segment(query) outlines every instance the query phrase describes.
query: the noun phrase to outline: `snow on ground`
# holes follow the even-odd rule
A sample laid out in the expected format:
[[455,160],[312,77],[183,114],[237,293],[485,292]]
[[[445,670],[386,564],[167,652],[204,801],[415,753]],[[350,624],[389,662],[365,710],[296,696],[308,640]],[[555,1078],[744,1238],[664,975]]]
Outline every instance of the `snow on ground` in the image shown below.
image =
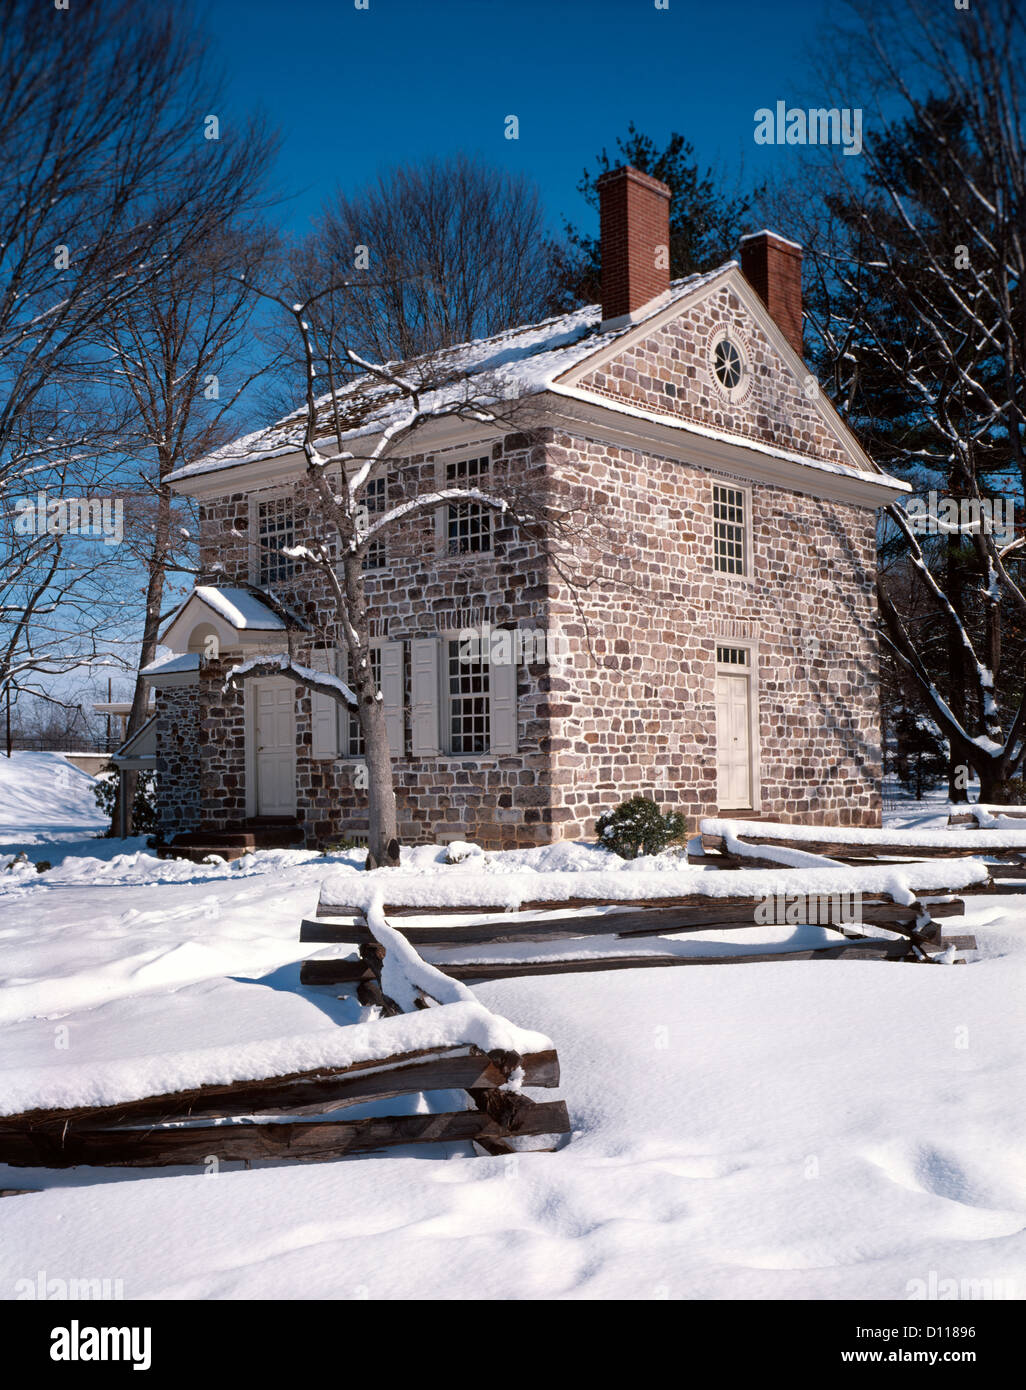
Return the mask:
[[62,840],[95,834],[103,829],[108,822],[98,809],[93,793],[95,781],[60,754],[49,752],[14,752],[10,758],[0,755],[0,852],[11,852],[46,838]]
[[[414,1149],[324,1164],[227,1166],[213,1179],[191,1167],[150,1171],[0,1169],[0,1187],[41,1189],[0,1201],[0,1295],[13,1298],[19,1278],[121,1278],[126,1297],[907,1298],[909,1280],[988,1280],[1020,1297],[1026,1286],[1026,1044],[1020,1010],[1026,978],[1026,896],[972,898],[965,922],[945,922],[946,931],[974,931],[982,949],[957,969],[836,961],[540,977],[475,986],[477,1000],[514,1025],[553,1038],[562,1066],[558,1095],[567,1101],[575,1134],[559,1153],[471,1159],[465,1146]],[[32,852],[57,866],[30,879],[0,874],[0,1093],[8,1110],[29,1094],[82,1095],[82,1085],[126,1077],[155,1085],[233,1056],[260,1066],[300,1040],[312,1053],[361,1043],[368,1013],[333,989],[298,986],[298,959],[335,949],[298,946],[298,929],[328,875],[366,885],[355,855],[325,857],[301,851],[262,851],[230,866],[159,862],[137,842],[47,843],[36,826],[14,820],[10,842],[27,829],[41,837]],[[604,852],[582,845],[480,858],[445,867],[442,847],[411,850],[394,882],[427,877],[455,883],[480,872],[500,883],[561,872],[576,879],[612,867]],[[939,802],[895,811],[909,827],[940,828],[948,808]],[[647,879],[662,863],[618,873]]]

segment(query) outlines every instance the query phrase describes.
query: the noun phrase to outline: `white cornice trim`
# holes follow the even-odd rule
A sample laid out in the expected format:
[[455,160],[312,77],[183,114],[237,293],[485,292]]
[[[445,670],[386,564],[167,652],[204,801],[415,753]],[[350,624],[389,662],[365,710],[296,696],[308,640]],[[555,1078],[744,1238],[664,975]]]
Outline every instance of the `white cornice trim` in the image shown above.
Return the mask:
[[562,426],[572,431],[584,427],[597,442],[606,442],[641,452],[650,452],[701,468],[821,498],[876,509],[909,491],[910,485],[877,472],[867,473],[837,466],[716,432],[697,429],[676,418],[644,411],[571,388],[551,388],[552,414],[560,414]]
[[[298,449],[291,453],[235,464],[174,480],[171,485],[175,492],[201,500],[208,500],[236,493],[246,493],[264,488],[297,482],[307,471],[306,455]],[[426,421],[404,441],[403,456],[429,453],[492,441],[516,430],[516,426],[507,421],[489,422],[446,417]],[[373,452],[382,437],[378,434],[361,436],[350,443],[353,457],[350,467],[355,468]],[[318,448],[330,453],[337,449],[337,441],[325,438],[315,442]],[[524,397],[525,404],[534,397]]]

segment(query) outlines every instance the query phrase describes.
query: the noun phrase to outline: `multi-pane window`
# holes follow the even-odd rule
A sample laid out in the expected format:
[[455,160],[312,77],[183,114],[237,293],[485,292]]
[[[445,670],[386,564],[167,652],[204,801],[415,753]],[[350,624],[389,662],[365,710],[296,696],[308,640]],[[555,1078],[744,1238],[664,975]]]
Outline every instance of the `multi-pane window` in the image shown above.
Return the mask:
[[280,497],[259,502],[257,522],[258,572],[260,585],[286,581],[292,578],[295,570],[294,562],[281,552],[283,546],[294,546],[294,519],[292,498],[288,497]]
[[[492,550],[491,508],[481,503],[470,501],[449,504],[447,511],[447,549],[449,554],[465,554]],[[476,489],[487,483],[490,464],[489,456],[447,462],[445,468],[445,482],[447,487],[462,486]]]
[[745,550],[745,494],[742,490],[722,485],[714,485],[713,492],[714,546],[714,566],[717,571],[730,574],[741,575],[746,573]]
[[728,665],[747,666],[749,662],[749,653],[747,648],[732,647],[716,645],[716,662],[721,665]]
[[[362,498],[366,511],[367,525],[371,524],[387,511],[387,480],[385,476],[369,479],[364,488]],[[386,543],[383,537],[377,537],[368,545],[362,564],[364,571],[386,567],[387,559]]]
[[[356,712],[350,709],[346,715],[348,726],[348,752],[350,757],[361,758],[365,756],[366,747],[362,729]],[[370,653],[371,670],[376,688],[380,691],[381,685],[381,647],[372,647]],[[353,668],[350,662],[347,684],[355,691]]]
[[486,753],[490,745],[490,672],[487,649],[467,661],[465,644],[456,640],[447,642],[447,671],[449,752],[454,755]]

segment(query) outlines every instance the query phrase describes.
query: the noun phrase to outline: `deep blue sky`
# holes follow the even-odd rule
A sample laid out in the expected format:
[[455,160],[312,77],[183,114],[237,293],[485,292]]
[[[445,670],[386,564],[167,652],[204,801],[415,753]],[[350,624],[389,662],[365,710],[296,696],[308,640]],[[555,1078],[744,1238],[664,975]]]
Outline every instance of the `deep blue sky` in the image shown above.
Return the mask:
[[[338,184],[353,190],[387,164],[464,151],[536,178],[554,230],[564,215],[584,221],[588,213],[575,191],[582,169],[633,120],[661,143],[676,128],[692,141],[700,158],[734,177],[743,162],[747,183],[767,177],[789,153],[754,145],[753,112],[780,99],[796,103],[816,86],[803,52],[826,18],[844,13],[841,0],[670,0],[669,11],[656,10],[653,0],[370,0],[369,10],[356,10],[352,0],[203,0],[197,11],[228,80],[226,119],[257,101],[285,137],[275,181],[291,195],[280,211],[287,226],[299,233]],[[504,117],[519,116],[520,140],[504,139]]]

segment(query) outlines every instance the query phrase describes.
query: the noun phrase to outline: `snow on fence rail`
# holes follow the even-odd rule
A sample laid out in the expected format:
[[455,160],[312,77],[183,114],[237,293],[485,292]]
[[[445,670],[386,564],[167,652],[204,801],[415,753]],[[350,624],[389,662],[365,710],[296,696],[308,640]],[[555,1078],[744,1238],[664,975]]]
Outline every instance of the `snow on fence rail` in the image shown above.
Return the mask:
[[[811,870],[826,864],[883,867],[889,864],[907,870],[924,861],[947,860],[980,863],[987,883],[974,885],[970,891],[1015,891],[994,886],[991,877],[1013,880],[1026,880],[1026,828],[979,829],[963,840],[959,831],[946,828],[933,831],[837,827],[707,818],[701,821],[701,843],[707,853],[719,856],[725,864],[779,870],[782,865],[807,867]],[[984,855],[998,863],[986,866],[979,857]]]
[[[145,1094],[147,1069],[130,1073],[117,1066],[72,1068],[55,1077],[51,1068],[19,1073],[15,1087],[5,1089],[0,1126],[0,1161],[14,1166],[148,1166],[200,1164],[209,1160],[328,1159],[409,1143],[473,1141],[489,1152],[509,1152],[513,1137],[566,1134],[570,1127],[564,1101],[535,1102],[520,1092],[523,1086],[550,1088],[559,1084],[559,1065],[555,1048],[545,1035],[516,1028],[474,1000],[460,999],[452,1004],[270,1044],[281,1070],[266,1075],[257,1070],[268,1048],[210,1049],[154,1060],[157,1071],[180,1083],[162,1092]],[[322,1118],[337,1110],[407,1094],[452,1089],[467,1090],[476,1108],[446,1112],[377,1116],[338,1121]],[[316,1064],[289,1070],[297,1057]]]
[[1010,825],[1012,829],[1019,825],[1026,827],[1026,806],[1012,806],[993,804],[973,803],[959,807],[954,807],[949,811],[948,822],[949,826],[965,826],[979,828],[992,828]]
[[[303,921],[299,937],[303,943],[357,946],[357,954],[338,959],[307,959],[301,967],[301,980],[308,984],[353,984],[361,1001],[389,1007],[388,962],[397,950],[405,963],[412,953],[424,968],[453,981],[481,982],[516,976],[632,968],[838,958],[924,960],[954,950],[976,949],[974,937],[941,937],[938,921],[965,913],[962,900],[924,901],[923,894],[942,895],[988,878],[984,865],[966,861],[951,865],[913,865],[901,870],[826,867],[799,871],[674,872],[645,875],[560,874],[561,897],[550,899],[526,898],[505,877],[493,887],[479,876],[459,883],[440,873],[388,882],[394,901],[381,903],[382,886],[367,888],[353,875],[325,883],[314,919]],[[790,923],[766,916],[767,903],[816,903],[815,925],[842,935],[797,950],[778,945],[766,951],[717,947],[715,954],[699,955],[663,938],[691,933],[729,932]],[[627,891],[621,897],[606,897],[610,877]],[[639,886],[663,890],[647,899],[630,892]],[[545,875],[530,874],[523,886],[533,890]],[[890,933],[885,939],[864,934],[866,926]],[[416,955],[415,948],[431,948],[430,962]],[[404,920],[402,934],[392,923]]]

